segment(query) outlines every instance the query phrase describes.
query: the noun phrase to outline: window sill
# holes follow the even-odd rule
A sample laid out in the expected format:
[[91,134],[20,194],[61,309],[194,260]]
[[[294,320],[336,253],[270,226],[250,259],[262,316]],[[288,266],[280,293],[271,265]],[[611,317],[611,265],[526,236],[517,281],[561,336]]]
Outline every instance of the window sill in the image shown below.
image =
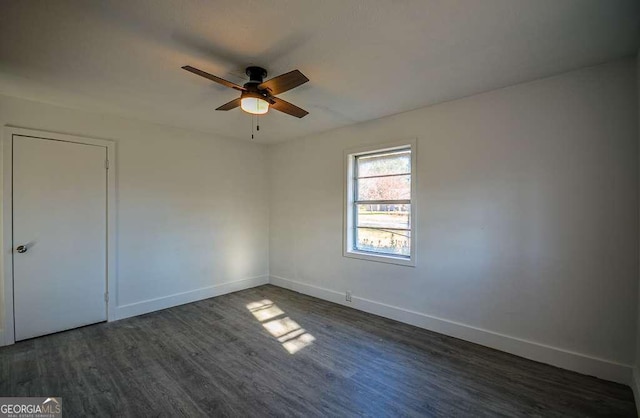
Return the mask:
[[344,251],[343,254],[344,257],[383,263],[392,264],[410,267],[415,267],[415,259],[410,259],[402,257],[397,257],[390,255],[381,255],[363,252],[355,251]]

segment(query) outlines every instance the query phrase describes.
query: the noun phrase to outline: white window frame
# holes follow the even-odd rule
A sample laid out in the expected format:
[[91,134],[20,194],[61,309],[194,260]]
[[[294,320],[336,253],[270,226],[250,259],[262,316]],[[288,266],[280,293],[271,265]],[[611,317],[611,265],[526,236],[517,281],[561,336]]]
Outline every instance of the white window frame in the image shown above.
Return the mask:
[[[344,150],[344,170],[345,188],[344,193],[345,199],[344,203],[343,248],[343,256],[356,259],[387,263],[405,266],[416,267],[416,242],[417,230],[416,215],[417,211],[416,186],[416,156],[417,152],[416,145],[417,141],[413,139],[391,143],[375,144]],[[411,209],[410,218],[411,232],[409,257],[397,256],[386,254],[360,251],[355,248],[354,236],[355,220],[354,208],[355,196],[355,181],[354,174],[356,157],[364,155],[409,148],[411,152],[411,197],[410,201]]]

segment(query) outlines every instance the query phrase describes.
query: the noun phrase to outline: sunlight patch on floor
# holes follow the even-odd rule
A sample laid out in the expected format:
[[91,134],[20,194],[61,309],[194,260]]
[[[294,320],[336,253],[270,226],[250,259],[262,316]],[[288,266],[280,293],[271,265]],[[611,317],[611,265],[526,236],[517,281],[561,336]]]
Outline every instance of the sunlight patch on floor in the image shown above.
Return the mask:
[[266,299],[265,300],[249,303],[246,307],[271,335],[277,339],[281,344],[290,354],[294,354],[303,348],[308,346],[314,342],[316,338],[304,330],[300,325],[285,314],[277,305],[270,300]]

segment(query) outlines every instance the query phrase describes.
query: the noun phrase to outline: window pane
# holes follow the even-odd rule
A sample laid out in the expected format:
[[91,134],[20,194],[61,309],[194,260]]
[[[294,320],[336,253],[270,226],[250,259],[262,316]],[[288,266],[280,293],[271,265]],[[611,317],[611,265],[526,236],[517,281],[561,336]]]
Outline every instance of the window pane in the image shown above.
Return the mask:
[[385,204],[361,204],[357,206],[357,214],[356,227],[391,228],[410,229],[410,204],[397,205]]
[[381,230],[366,228],[357,228],[356,235],[356,250],[381,253],[391,255],[410,256],[410,231],[399,231]]
[[404,151],[398,151],[381,154],[376,154],[369,156],[366,155],[357,157],[358,169],[358,177],[363,177],[380,175],[399,174],[410,173],[411,158],[409,149]]
[[360,179],[357,180],[357,200],[409,200],[411,197],[411,184],[410,175],[403,175],[401,176],[383,177]]

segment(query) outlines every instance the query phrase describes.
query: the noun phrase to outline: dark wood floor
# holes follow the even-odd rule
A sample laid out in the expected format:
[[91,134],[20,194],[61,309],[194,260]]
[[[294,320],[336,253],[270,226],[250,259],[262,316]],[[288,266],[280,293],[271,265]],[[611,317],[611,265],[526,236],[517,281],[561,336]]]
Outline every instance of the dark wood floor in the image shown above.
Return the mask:
[[65,416],[389,416],[549,416],[635,416],[634,398],[629,387],[570,372],[268,285],[112,323],[99,324],[18,343],[0,350],[0,396],[62,396]]

